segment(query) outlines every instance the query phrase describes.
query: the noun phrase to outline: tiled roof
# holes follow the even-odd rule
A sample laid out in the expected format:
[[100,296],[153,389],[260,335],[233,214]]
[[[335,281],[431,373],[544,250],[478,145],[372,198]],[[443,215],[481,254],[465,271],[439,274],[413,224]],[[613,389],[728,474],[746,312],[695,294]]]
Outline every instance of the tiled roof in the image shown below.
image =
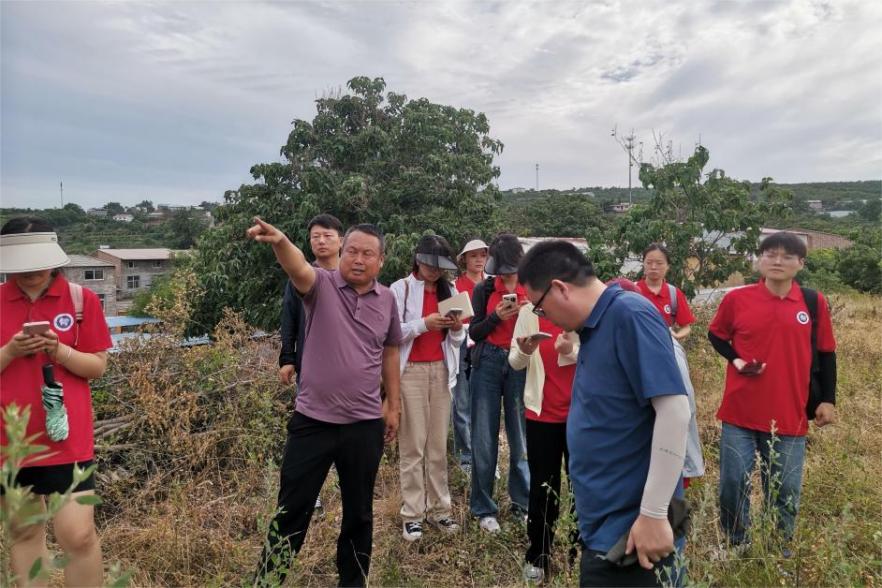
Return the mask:
[[134,260],[169,260],[171,251],[165,248],[145,248],[143,249],[101,249],[100,252],[113,256],[125,261]]
[[89,256],[76,254],[69,254],[68,256],[71,261],[67,266],[62,266],[66,268],[79,267],[113,267],[113,264],[108,261]]

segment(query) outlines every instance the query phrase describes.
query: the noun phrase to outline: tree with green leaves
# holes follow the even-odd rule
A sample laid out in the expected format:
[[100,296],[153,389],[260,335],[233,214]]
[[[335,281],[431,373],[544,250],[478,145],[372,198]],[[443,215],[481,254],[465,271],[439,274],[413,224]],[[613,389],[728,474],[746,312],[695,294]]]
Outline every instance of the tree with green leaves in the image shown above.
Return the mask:
[[514,209],[522,213],[521,225],[523,229],[522,236],[549,237],[583,237],[588,227],[598,227],[602,225],[603,212],[600,208],[590,197],[586,195],[553,191],[542,197],[529,202],[526,207]]
[[194,317],[203,333],[217,322],[224,306],[243,311],[249,323],[268,328],[276,328],[284,275],[268,250],[246,242],[243,235],[255,214],[284,230],[295,243],[308,252],[306,224],[312,216],[324,212],[336,215],[347,226],[364,222],[377,224],[387,235],[386,262],[380,279],[388,283],[402,276],[409,268],[413,246],[421,233],[433,229],[455,245],[475,236],[488,237],[499,192],[493,182],[500,174],[492,159],[502,151],[502,143],[490,137],[487,116],[470,110],[437,104],[423,98],[412,100],[403,95],[387,91],[383,78],[355,77],[347,83],[348,92],[318,99],[313,121],[296,120],[280,153],[285,161],[255,165],[250,169],[255,182],[226,193],[224,205],[214,211],[218,225],[201,236],[195,269],[206,293]]
[[664,243],[671,253],[672,261],[667,280],[680,288],[691,298],[699,288],[713,286],[726,280],[734,272],[748,272],[749,266],[748,255],[756,250],[761,228],[769,219],[784,216],[792,199],[790,192],[774,185],[770,178],[765,178],[756,197],[751,197],[751,183],[730,178],[720,168],[704,173],[709,157],[709,151],[700,145],[686,161],[673,161],[656,165],[645,163],[641,165],[639,177],[644,187],[653,191],[649,203],[635,205],[617,225],[608,229],[604,237],[610,249],[604,253],[608,256],[612,250],[621,261],[629,256],[639,255],[646,246],[654,242]]

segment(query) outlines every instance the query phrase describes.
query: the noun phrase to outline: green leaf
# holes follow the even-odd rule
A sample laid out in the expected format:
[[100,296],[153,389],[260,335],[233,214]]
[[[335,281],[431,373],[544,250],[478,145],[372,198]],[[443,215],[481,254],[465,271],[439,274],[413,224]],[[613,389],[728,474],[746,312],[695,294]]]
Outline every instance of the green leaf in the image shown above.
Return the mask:
[[96,495],[82,495],[84,496],[79,496],[75,499],[78,504],[95,506],[99,505],[103,503],[102,499]]
[[28,576],[29,581],[35,580],[39,575],[43,569],[42,558],[38,557],[34,562],[29,571]]

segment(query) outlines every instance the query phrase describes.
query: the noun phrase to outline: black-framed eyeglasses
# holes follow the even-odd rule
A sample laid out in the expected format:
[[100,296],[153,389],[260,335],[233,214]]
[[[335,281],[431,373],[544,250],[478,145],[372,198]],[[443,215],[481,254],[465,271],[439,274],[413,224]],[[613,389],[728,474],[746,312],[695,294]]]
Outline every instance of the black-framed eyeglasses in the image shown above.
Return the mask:
[[542,306],[544,300],[550,291],[552,286],[551,281],[539,299],[533,307],[532,312],[536,315],[540,317],[545,317],[545,312]]

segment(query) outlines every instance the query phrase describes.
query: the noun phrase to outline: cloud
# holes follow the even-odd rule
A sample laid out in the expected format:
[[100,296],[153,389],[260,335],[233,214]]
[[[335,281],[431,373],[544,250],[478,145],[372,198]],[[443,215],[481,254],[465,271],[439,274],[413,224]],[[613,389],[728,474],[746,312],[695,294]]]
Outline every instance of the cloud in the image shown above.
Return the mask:
[[673,140],[675,151],[689,152],[699,137],[713,155],[711,164],[747,180],[771,175],[782,182],[879,178],[882,130],[878,97],[882,94],[882,49],[876,33],[882,23],[882,7],[872,2],[646,2],[512,2],[454,2],[120,3],[86,2],[51,4],[2,2],[0,185],[3,205],[53,206],[61,178],[71,198],[89,207],[110,200],[133,202],[155,193],[171,203],[219,199],[225,190],[251,180],[247,171],[253,163],[277,160],[293,118],[312,118],[315,99],[357,75],[384,76],[390,90],[487,113],[493,134],[507,146],[499,160],[502,187],[533,186],[538,162],[542,187],[627,184],[627,158],[609,135],[612,126],[635,131],[649,153],[654,129]]

